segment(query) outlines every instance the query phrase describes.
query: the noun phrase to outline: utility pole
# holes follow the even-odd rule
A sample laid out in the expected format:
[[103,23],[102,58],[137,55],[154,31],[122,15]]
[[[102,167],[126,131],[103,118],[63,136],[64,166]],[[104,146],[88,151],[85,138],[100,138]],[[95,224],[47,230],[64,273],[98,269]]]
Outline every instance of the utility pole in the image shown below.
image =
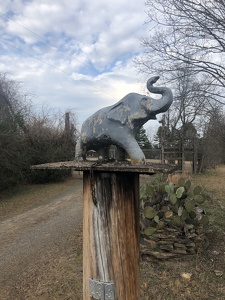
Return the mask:
[[67,137],[69,135],[70,129],[70,117],[69,112],[66,112],[65,115],[65,130]]
[[162,119],[160,122],[162,124],[161,137],[161,163],[163,163],[164,165],[165,161],[165,114],[163,114]]

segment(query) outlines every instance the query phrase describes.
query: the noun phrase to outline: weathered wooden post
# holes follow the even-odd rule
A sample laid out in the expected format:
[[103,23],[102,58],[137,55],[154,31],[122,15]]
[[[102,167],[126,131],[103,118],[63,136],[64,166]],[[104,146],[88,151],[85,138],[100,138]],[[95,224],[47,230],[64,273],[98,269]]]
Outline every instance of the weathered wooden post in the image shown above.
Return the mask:
[[139,275],[139,174],[147,174],[151,175],[161,172],[171,172],[171,166],[158,164],[132,165],[128,162],[118,163],[96,163],[87,162],[64,163],[63,167],[72,167],[76,170],[83,171],[83,299],[86,300],[98,299],[103,300],[109,300],[113,299],[120,300],[138,300],[140,292]]
[[120,162],[95,163],[86,161],[84,162],[63,162],[46,164],[33,166],[33,169],[64,169],[71,168],[77,171],[83,171],[83,300],[91,300],[95,299],[104,300],[139,300],[140,289],[139,278],[139,174],[144,174],[153,175],[160,172],[169,173],[174,170],[174,166],[148,163],[140,165],[133,165],[128,162]]
[[159,172],[169,172],[172,170],[171,166],[158,164],[132,165],[128,163],[106,163],[96,165],[90,162],[85,162],[81,163],[75,163],[75,169],[83,170],[83,273],[83,300],[100,299],[109,300],[113,299],[122,300],[138,300],[140,292],[139,273],[139,185],[139,174],[147,174],[152,175]]
[[83,299],[124,299],[135,300],[139,299],[139,179],[137,173],[97,171],[84,171],[84,175],[83,179],[84,189],[83,230]]

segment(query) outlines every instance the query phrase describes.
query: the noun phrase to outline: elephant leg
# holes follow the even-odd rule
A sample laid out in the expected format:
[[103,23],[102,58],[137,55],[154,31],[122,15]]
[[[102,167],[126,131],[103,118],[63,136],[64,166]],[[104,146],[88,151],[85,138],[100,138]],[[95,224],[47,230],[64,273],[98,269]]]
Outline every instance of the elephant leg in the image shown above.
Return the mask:
[[135,138],[129,136],[129,138],[124,139],[123,143],[121,144],[122,148],[126,151],[129,156],[132,163],[135,164],[141,163],[141,164],[145,163],[145,156],[143,152],[139,146]]
[[108,160],[109,158],[109,147],[111,146],[105,146],[107,147],[102,147],[98,149],[98,156],[99,160]]
[[112,149],[110,146],[109,153],[109,159],[111,159],[117,161],[124,161],[126,158],[126,151],[121,147],[117,145],[113,145]]
[[118,161],[124,161],[126,157],[126,153],[124,149],[118,146],[117,147],[115,156],[115,160]]
[[81,158],[81,153],[80,140],[78,139],[76,144],[75,151],[75,160],[79,160],[80,156]]
[[86,153],[84,153],[83,144],[83,142],[79,139],[77,142],[75,152],[75,160],[77,161],[81,161],[86,160]]

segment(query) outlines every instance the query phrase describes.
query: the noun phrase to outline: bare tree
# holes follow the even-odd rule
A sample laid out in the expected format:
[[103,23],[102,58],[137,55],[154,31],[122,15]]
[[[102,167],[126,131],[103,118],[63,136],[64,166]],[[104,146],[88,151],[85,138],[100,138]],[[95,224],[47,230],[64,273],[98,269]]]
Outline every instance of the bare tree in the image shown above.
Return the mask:
[[77,138],[76,121],[76,116],[70,112],[68,112],[65,114],[59,111],[54,111],[50,109],[45,109],[41,113],[37,114],[30,118],[30,122],[27,126],[28,130],[27,135],[26,135],[30,145],[32,155],[31,164],[37,164],[51,162],[71,160],[74,158],[75,146]]
[[17,125],[22,131],[26,132],[25,122],[27,122],[31,114],[32,105],[30,100],[32,96],[31,93],[25,93],[22,89],[22,84],[13,80],[9,79],[8,74],[0,74],[0,121],[6,120],[11,121],[17,124]]
[[221,163],[225,163],[224,148],[225,150],[225,117],[219,108],[215,108],[211,110],[209,122],[206,125],[204,129],[204,134],[200,141],[201,150],[201,154],[199,166],[199,171],[203,171],[207,168],[212,168]]
[[0,156],[0,190],[8,187],[22,180],[24,175],[23,170],[29,167],[29,157],[25,134],[26,129],[25,120],[30,108],[27,104],[25,95],[20,90],[20,84],[9,79],[6,74],[0,74],[0,149],[1,147]]
[[[182,170],[184,169],[184,164],[187,157],[191,158],[191,154],[196,148],[197,149],[199,137],[203,135],[208,124],[212,116],[211,110],[215,110],[216,107],[220,109],[219,105],[210,94],[216,94],[215,87],[208,84],[206,76],[202,77],[202,78],[193,74],[191,68],[186,67],[183,63],[183,68],[177,69],[174,73],[177,79],[173,82],[174,100],[172,105],[165,116],[164,128],[159,128],[158,134],[158,138],[164,138],[164,145],[160,141],[160,145],[165,147],[165,151],[169,151],[171,157],[177,157],[180,163]],[[174,148],[174,152],[170,152],[173,150]]]
[[[201,137],[203,156],[205,155],[204,150],[209,143],[214,137],[209,138],[210,134],[214,130],[218,130],[222,131],[223,122],[220,122],[220,127],[212,127],[213,118],[211,112],[216,110],[222,112],[222,107],[225,103],[224,97],[225,85],[225,0],[146,0],[147,12],[151,28],[149,37],[142,39],[142,44],[144,49],[144,53],[142,57],[136,61],[137,68],[142,72],[149,74],[155,73],[160,75],[168,83],[169,82],[174,91],[174,105],[167,114],[167,122],[171,128],[167,129],[169,133],[180,134],[182,139],[181,143],[184,147],[189,124],[195,127]],[[222,161],[221,152],[222,143],[220,134],[214,135],[220,137],[214,144],[217,149],[217,162]]]
[[[176,72],[184,62],[190,69],[193,74],[206,74],[210,75],[210,84],[222,88],[224,93],[225,83],[225,11],[225,0],[162,0],[147,0],[146,5],[148,9],[147,13],[151,24],[154,29],[148,38],[142,40],[142,44],[145,50],[144,56],[137,62],[138,68],[142,71],[149,73],[155,72],[163,74],[167,78],[176,80]],[[223,96],[215,94],[215,100],[223,102]]]

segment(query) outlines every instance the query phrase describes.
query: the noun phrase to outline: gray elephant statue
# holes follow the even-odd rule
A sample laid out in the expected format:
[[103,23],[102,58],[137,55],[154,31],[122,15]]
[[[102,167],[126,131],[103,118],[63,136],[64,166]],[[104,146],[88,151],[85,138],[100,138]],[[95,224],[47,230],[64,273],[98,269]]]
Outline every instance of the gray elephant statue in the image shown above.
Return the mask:
[[87,151],[92,150],[98,151],[99,159],[104,159],[108,157],[108,152],[111,145],[115,145],[123,158],[124,151],[129,157],[132,164],[141,164],[145,162],[145,156],[138,144],[135,137],[142,125],[151,119],[156,119],[156,115],[167,111],[172,103],[173,97],[171,90],[166,87],[153,87],[153,84],[159,79],[159,75],[151,78],[147,82],[147,88],[151,93],[160,94],[162,95],[160,99],[154,99],[150,97],[136,93],[130,93],[124,97],[114,105],[102,108],[96,112],[85,121],[82,126],[80,138],[78,141],[76,148],[75,160],[85,160]]

